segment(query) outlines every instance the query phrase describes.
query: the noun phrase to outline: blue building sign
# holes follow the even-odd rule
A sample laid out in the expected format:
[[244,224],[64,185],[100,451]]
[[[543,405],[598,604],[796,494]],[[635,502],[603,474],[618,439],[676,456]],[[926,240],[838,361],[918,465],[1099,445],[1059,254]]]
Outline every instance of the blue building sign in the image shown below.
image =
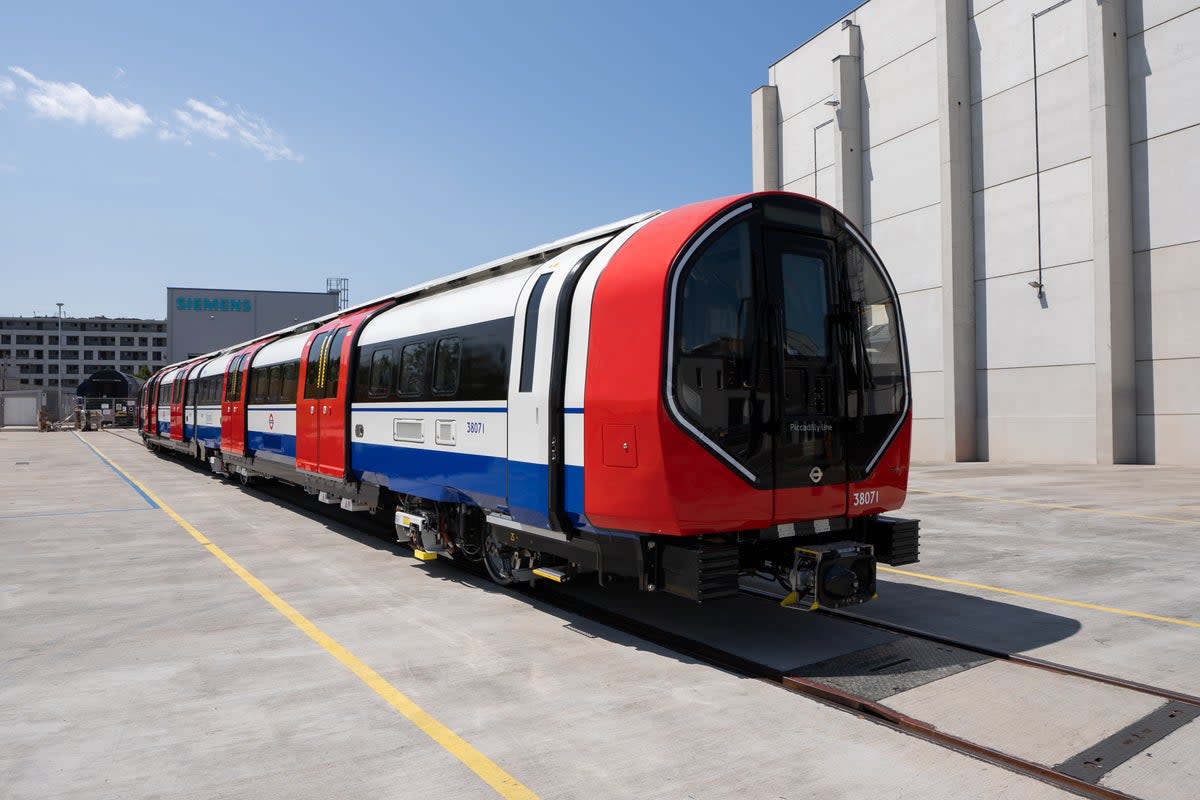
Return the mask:
[[190,297],[176,297],[176,311],[215,312],[250,312],[252,308],[251,300],[247,298],[241,299]]

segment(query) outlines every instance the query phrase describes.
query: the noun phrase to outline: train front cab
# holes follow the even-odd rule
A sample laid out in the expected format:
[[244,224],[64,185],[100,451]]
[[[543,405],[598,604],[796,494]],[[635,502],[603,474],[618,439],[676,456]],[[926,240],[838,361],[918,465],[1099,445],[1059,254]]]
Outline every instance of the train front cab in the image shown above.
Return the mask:
[[[615,255],[600,278],[593,301],[586,398],[586,509],[591,524],[605,529],[642,532],[659,545],[641,554],[642,583],[699,600],[735,593],[739,576],[751,571],[777,579],[807,603],[834,606],[863,602],[875,596],[875,553],[896,563],[916,561],[916,522],[898,525],[879,515],[902,506],[906,492],[911,413],[909,372],[897,294],[881,263],[859,231],[834,209],[813,199],[779,193],[767,193],[686,207],[653,219]],[[651,277],[645,264],[660,259],[669,252],[669,268]],[[628,347],[630,342],[663,342],[661,349]]]

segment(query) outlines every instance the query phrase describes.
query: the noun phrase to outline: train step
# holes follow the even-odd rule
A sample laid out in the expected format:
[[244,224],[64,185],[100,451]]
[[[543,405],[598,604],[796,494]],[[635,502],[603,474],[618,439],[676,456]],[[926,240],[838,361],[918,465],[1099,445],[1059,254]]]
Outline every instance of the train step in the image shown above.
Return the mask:
[[563,583],[569,580],[572,574],[568,568],[535,567],[531,571],[533,576],[538,577],[558,583]]

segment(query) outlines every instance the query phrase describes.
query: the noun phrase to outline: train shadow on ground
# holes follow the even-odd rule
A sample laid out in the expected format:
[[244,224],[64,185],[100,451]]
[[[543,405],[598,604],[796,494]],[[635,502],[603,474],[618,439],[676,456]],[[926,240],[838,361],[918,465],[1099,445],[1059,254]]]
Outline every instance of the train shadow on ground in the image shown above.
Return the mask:
[[[496,586],[480,571],[444,561],[423,564],[414,560],[409,548],[396,542],[390,523],[322,504],[299,488],[269,481],[243,489],[262,500],[301,515],[350,540],[404,559],[431,579],[454,583],[464,591],[502,592],[542,613],[558,617],[570,632],[689,663],[712,664],[712,658],[688,656],[689,647],[673,647],[658,642],[700,643],[707,651],[731,655],[734,661],[762,666],[762,674],[787,674],[820,677],[835,667],[839,676],[853,675],[858,668],[843,656],[884,648],[906,637],[834,616],[781,608],[776,602],[746,594],[702,604],[662,593],[641,593],[625,583],[602,589],[587,577],[569,585],[514,589]],[[1073,636],[1082,626],[1072,618],[945,589],[880,579],[878,600],[851,610],[857,616],[901,625],[950,639],[1009,653],[1027,652]],[[890,667],[891,674],[925,670],[929,665],[916,658],[910,664]],[[181,458],[172,459],[185,468],[221,481],[202,465]],[[874,668],[870,659],[861,660],[864,676]]]
[[[830,661],[849,654],[880,648],[905,637],[831,616],[786,609],[767,599],[745,595],[702,604],[662,593],[640,593],[627,583],[602,589],[588,577],[562,587],[544,584],[535,589],[498,587],[480,571],[442,560],[424,564],[415,561],[409,548],[396,542],[389,526],[367,527],[363,516],[320,504],[300,490],[275,484],[251,489],[256,495],[318,522],[332,532],[375,549],[391,552],[431,579],[453,583],[465,591],[504,593],[540,612],[556,617],[573,633],[691,663],[712,663],[708,658],[694,657],[662,643],[661,631],[674,640],[695,643],[763,667],[766,672],[821,677]],[[890,622],[995,650],[1014,653],[1027,652],[1077,634],[1081,624],[1073,618],[945,589],[881,580],[878,600],[852,610],[862,617]],[[928,670],[928,662],[914,658],[909,666],[892,667],[891,673]],[[855,665],[837,664],[838,674],[855,673]],[[861,668],[865,674],[873,668],[867,659]],[[634,621],[633,633],[621,620]],[[974,659],[969,666],[985,662]]]

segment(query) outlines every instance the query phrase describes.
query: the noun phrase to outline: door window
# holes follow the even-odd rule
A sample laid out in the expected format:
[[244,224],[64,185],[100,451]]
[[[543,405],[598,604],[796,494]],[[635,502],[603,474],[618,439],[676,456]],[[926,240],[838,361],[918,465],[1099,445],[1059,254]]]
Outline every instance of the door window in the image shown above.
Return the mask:
[[238,356],[231,361],[227,370],[225,382],[225,393],[224,398],[225,402],[237,402],[240,396],[241,366],[243,360],[246,356]]
[[334,398],[338,396],[340,369],[342,357],[343,342],[350,327],[341,327],[336,330],[329,342],[324,368],[323,392],[321,396],[325,398]]
[[519,392],[528,392],[532,391],[535,363],[537,335],[540,306],[546,285],[551,276],[548,272],[537,279],[531,293],[528,303],[525,320],[522,350],[521,373],[519,388]]
[[828,358],[828,338],[827,313],[828,309],[827,264],[825,259],[813,254],[784,252],[781,256],[781,276],[784,298],[784,354],[786,359]]
[[310,345],[307,357],[304,396],[307,399],[321,398],[324,381],[323,369],[327,343],[330,335],[328,332],[323,332],[315,336]]

